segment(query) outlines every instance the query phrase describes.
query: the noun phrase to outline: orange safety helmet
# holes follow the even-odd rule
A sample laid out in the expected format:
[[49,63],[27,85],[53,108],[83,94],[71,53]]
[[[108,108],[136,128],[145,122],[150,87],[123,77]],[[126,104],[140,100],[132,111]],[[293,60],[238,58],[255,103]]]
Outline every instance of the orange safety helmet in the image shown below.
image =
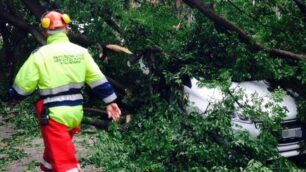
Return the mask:
[[55,11],[55,10],[53,11],[48,11],[42,15],[41,22],[41,27],[44,29],[48,29],[53,30],[55,29],[67,27],[67,26],[71,21],[70,17],[66,14],[63,13],[59,11]]

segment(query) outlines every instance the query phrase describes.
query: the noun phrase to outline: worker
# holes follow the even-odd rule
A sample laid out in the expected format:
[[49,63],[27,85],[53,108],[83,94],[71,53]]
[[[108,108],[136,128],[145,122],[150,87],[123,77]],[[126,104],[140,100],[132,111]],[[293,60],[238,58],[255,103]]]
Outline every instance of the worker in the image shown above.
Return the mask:
[[80,129],[80,125],[83,115],[83,98],[81,90],[85,83],[106,103],[106,110],[109,118],[116,121],[120,119],[121,111],[115,101],[117,97],[112,87],[100,70],[98,66],[94,61],[87,49],[70,42],[67,36],[68,29],[68,25],[71,21],[70,17],[65,13],[58,11],[49,11],[42,15],[41,20],[41,26],[47,39],[47,44],[33,51],[29,57],[18,72],[13,85],[9,91],[9,96],[17,100],[20,100],[30,95],[37,89],[40,95],[40,98],[36,105],[39,122],[45,148],[42,161],[40,167],[42,171],[69,172],[79,172],[80,168],[72,138]]

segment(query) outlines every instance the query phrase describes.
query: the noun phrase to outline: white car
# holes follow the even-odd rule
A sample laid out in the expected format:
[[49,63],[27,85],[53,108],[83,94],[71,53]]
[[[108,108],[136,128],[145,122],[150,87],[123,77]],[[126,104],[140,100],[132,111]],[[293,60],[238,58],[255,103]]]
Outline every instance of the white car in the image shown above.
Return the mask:
[[[265,111],[270,116],[274,115],[269,108],[265,108],[265,103],[271,102],[278,105],[283,108],[286,114],[282,122],[282,137],[279,141],[277,148],[281,156],[286,157],[291,157],[306,153],[306,151],[303,151],[303,146],[306,142],[306,131],[297,119],[297,106],[295,100],[291,96],[287,95],[284,96],[282,101],[278,102],[273,101],[272,94],[268,89],[269,87],[265,81],[249,81],[237,83],[232,81],[230,89],[233,94],[239,94],[241,89],[246,96],[241,100],[240,104],[252,104],[252,98],[255,93],[259,99],[262,98],[262,105],[261,109]],[[188,77],[183,79],[184,91],[188,95],[189,104],[186,109],[189,114],[192,111],[196,111],[205,116],[212,107],[216,104],[223,101],[226,95],[217,87],[212,88],[204,87],[200,87],[197,79]],[[233,114],[232,123],[233,128],[238,130],[245,129],[255,139],[260,133],[260,122],[253,121],[245,116],[238,107],[237,111]],[[148,67],[143,62],[143,58],[139,58],[138,61],[139,66],[144,75],[149,75],[150,71]]]
[[[282,129],[282,137],[278,144],[277,148],[281,156],[288,157],[297,156],[306,152],[302,152],[302,146],[305,142],[306,138],[306,133],[305,129],[301,126],[297,120],[297,106],[294,99],[291,96],[287,95],[284,96],[282,101],[278,102],[273,101],[272,94],[268,89],[269,87],[265,81],[249,81],[240,83],[232,82],[230,89],[233,94],[240,94],[242,89],[245,96],[240,100],[239,100],[241,104],[245,103],[252,104],[252,98],[255,94],[261,100],[263,105],[268,102],[272,102],[277,104],[284,109],[286,115],[282,122],[283,131]],[[212,88],[204,87],[200,87],[198,79],[192,78],[191,83],[184,85],[184,90],[187,95],[189,99],[189,105],[187,109],[188,112],[195,111],[202,113],[205,116],[211,107],[212,108],[214,104],[221,102],[225,97],[225,95],[220,88],[216,87]],[[260,123],[253,121],[241,114],[242,113],[237,107],[237,111],[233,114],[232,122],[233,126],[241,126],[238,128],[248,131],[252,137],[256,138],[260,133]],[[263,107],[264,111],[271,116],[272,114],[271,109]],[[232,127],[235,129],[236,127]]]

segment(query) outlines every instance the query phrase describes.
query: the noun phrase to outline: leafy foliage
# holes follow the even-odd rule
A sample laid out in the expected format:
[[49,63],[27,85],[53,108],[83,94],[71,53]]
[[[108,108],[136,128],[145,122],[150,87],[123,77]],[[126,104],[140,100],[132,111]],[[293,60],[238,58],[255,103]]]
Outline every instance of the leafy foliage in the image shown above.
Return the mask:
[[[99,62],[99,46],[93,43],[89,48],[95,59],[105,74],[123,83],[132,94],[122,98],[123,105],[134,117],[133,122],[125,132],[117,131],[117,125],[113,124],[108,132],[101,131],[97,136],[96,151],[90,158],[82,160],[83,165],[87,163],[102,167],[109,171],[243,171],[272,171],[277,168],[297,170],[296,166],[288,160],[279,157],[275,149],[278,139],[280,127],[280,122],[284,116],[284,112],[278,107],[272,104],[266,104],[275,114],[274,118],[268,118],[262,107],[261,101],[253,97],[255,102],[253,106],[247,107],[245,111],[248,118],[261,120],[263,124],[262,132],[257,139],[250,138],[249,133],[233,131],[231,118],[237,102],[243,95],[230,96],[215,107],[205,119],[196,113],[187,116],[183,108],[186,104],[186,97],[182,91],[182,78],[186,76],[195,76],[208,85],[218,85],[228,94],[231,81],[260,80],[270,81],[272,89],[276,89],[274,96],[276,100],[280,100],[284,94],[284,90],[291,89],[298,102],[300,119],[305,122],[306,105],[305,101],[306,71],[306,62],[289,60],[264,52],[257,52],[247,45],[240,42],[236,34],[232,33],[213,22],[194,9],[184,5],[176,8],[172,0],[156,1],[113,0],[89,1],[54,0],[44,4],[49,9],[60,7],[72,17],[71,32],[84,34],[92,41],[100,44],[113,43],[129,47],[137,57],[141,57],[150,71],[150,75],[144,75],[140,69],[138,63],[132,64],[130,68],[126,64],[132,57],[126,55],[109,52],[108,57],[108,63]],[[305,52],[305,24],[302,14],[293,1],[273,0],[268,2],[264,1],[223,0],[208,1],[212,9],[238,25],[248,34],[252,36],[254,42],[259,42],[268,47],[286,49],[295,52]],[[2,96],[12,81],[12,77],[37,44],[32,37],[12,25],[7,24],[8,35],[13,35],[8,42],[0,40],[0,82],[2,86],[1,90]],[[27,115],[14,119],[15,123],[20,123],[26,135],[33,133],[37,125],[30,107],[34,104],[34,99],[26,99],[25,104],[18,107],[19,113]],[[20,11],[28,22],[38,26],[38,23],[23,4],[18,1],[11,1],[14,7]],[[14,58],[9,58],[7,50],[14,50]],[[85,104],[100,106],[98,100]],[[13,62],[14,70],[5,64]],[[272,157],[277,159],[270,162],[266,160]],[[1,113],[7,111],[2,106]]]
[[[277,143],[276,137],[273,136],[270,128],[264,129],[261,135],[255,140],[250,137],[248,133],[243,131],[239,132],[232,130],[231,123],[232,109],[225,105],[233,103],[233,100],[227,100],[223,103],[218,105],[205,120],[200,114],[183,115],[175,106],[171,106],[156,97],[152,97],[153,104],[140,110],[133,123],[126,132],[122,133],[117,130],[115,125],[110,130],[110,134],[103,132],[98,135],[99,141],[96,146],[100,149],[86,161],[92,163],[98,166],[102,166],[111,171],[118,171],[122,170],[129,171],[201,171],[222,170],[237,171],[245,169],[246,171],[256,169],[260,167],[268,171],[279,164],[285,167],[295,168],[294,165],[287,161],[273,161],[269,164],[266,160],[272,157],[278,157],[275,147]],[[271,123],[270,126],[275,125]]]

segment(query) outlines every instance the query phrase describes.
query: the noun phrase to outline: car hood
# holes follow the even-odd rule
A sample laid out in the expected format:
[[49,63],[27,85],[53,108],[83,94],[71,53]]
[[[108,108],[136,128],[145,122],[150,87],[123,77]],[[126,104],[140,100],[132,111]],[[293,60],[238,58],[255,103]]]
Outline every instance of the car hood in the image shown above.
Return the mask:
[[[271,109],[265,107],[264,105],[269,102],[276,104],[283,108],[286,113],[284,120],[296,119],[297,113],[297,107],[294,99],[290,96],[286,94],[281,102],[275,102],[272,97],[272,93],[268,90],[268,86],[267,82],[263,81],[248,81],[244,82],[232,82],[230,89],[233,95],[240,94],[243,90],[243,98],[239,100],[239,103],[244,104],[253,105],[252,101],[254,98],[254,96],[262,101],[262,110],[266,112],[271,116],[273,115]],[[200,87],[198,79],[192,78],[191,81],[191,88],[184,85],[184,90],[187,94],[191,105],[196,108],[199,112],[204,113],[215,104],[222,101],[226,97],[219,87],[210,88],[206,87]]]

